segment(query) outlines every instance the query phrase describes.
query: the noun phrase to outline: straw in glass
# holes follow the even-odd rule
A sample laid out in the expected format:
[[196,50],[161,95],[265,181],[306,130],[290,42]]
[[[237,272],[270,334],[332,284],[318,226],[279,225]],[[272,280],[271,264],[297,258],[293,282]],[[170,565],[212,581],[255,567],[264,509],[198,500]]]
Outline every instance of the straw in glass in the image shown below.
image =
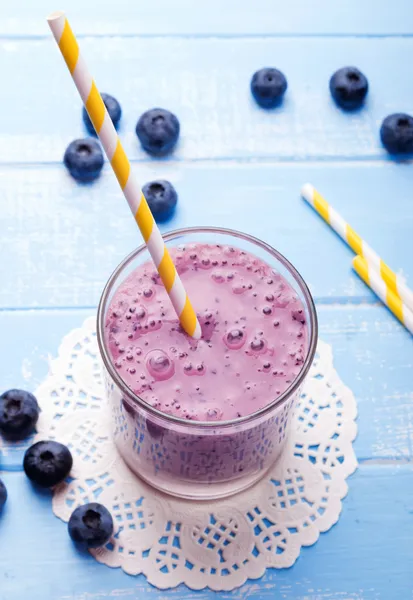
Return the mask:
[[57,43],[95,129],[113,169],[126,199],[137,223],[163,283],[166,289],[183,328],[192,337],[198,340],[201,336],[201,328],[195,312],[185,290],[141,189],[131,171],[131,166],[96,85],[88,70],[85,62],[80,52],[78,43],[66,18],[64,13],[59,11],[51,14],[47,19],[48,23]]

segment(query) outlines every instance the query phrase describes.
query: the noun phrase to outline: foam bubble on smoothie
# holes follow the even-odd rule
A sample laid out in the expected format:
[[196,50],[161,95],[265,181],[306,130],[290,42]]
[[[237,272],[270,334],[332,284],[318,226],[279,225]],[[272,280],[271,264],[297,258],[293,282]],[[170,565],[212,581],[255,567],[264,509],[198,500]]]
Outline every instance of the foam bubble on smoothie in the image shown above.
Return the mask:
[[219,283],[223,283],[225,280],[225,276],[224,276],[222,271],[221,271],[218,270],[211,273],[211,277],[215,282]]
[[144,288],[143,293],[142,293],[144,298],[147,300],[153,299],[155,294],[155,292],[153,288]]
[[241,329],[236,329],[234,328],[227,332],[224,337],[224,341],[227,347],[235,350],[240,349],[244,345],[246,337],[244,333]]
[[208,408],[206,412],[206,420],[211,421],[218,421],[222,420],[223,416],[223,412],[222,409],[218,408]]
[[250,342],[249,346],[253,353],[261,353],[265,352],[266,348],[266,342],[263,338],[257,337],[256,337]]
[[206,371],[204,363],[195,364],[191,362],[188,362],[184,364],[183,370],[185,375],[192,376],[202,376],[204,375]]
[[146,358],[146,364],[148,371],[156,380],[160,381],[168,379],[173,375],[175,370],[173,362],[164,351],[160,350],[154,350],[149,352]]
[[204,269],[210,269],[212,266],[211,261],[209,258],[205,257],[203,258],[202,258],[199,266]]
[[242,281],[238,283],[237,283],[232,286],[232,290],[234,294],[242,294],[246,292],[247,290],[247,285]]

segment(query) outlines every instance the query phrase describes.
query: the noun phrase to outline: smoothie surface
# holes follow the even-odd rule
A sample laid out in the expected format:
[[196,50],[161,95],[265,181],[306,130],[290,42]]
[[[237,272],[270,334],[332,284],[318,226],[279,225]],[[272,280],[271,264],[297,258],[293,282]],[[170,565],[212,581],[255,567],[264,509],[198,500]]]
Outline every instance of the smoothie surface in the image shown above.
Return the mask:
[[120,376],[133,391],[147,402],[164,413],[195,421],[222,421],[251,414],[273,401],[289,387],[301,370],[308,350],[308,334],[303,304],[286,280],[261,259],[234,247],[219,245],[189,244],[171,250],[172,257],[200,321],[203,334],[201,340],[195,341],[183,332],[167,294],[152,263],[145,263],[134,270],[115,292],[107,312],[105,327],[106,341],[112,361]]

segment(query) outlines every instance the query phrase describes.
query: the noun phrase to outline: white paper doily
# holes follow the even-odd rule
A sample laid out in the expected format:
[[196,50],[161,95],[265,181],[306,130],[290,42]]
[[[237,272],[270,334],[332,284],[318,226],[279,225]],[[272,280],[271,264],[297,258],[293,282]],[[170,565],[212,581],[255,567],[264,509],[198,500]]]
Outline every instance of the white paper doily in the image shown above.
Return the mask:
[[279,461],[263,479],[248,490],[226,499],[207,503],[175,499],[156,491],[138,479],[122,461],[112,441],[109,413],[105,404],[94,318],[88,318],[81,328],[73,330],[63,339],[57,358],[52,361],[49,376],[36,392],[42,408],[37,439],[55,439],[69,446],[75,460],[70,481],[54,489],[53,512],[66,522],[77,505],[93,501],[101,502],[111,511],[115,524],[114,538],[104,548],[91,551],[98,561],[112,567],[120,567],[129,574],[145,574],[150,583],[161,589],[184,583],[194,589],[230,590],[242,584],[249,578],[260,578],[268,567],[280,568],[292,566],[303,547],[311,545],[338,520],[341,510],[341,501],[347,492],[346,478],[355,471],[357,464],[352,444],[357,432],[355,420],[357,413],[354,395],[341,381],[334,369],[331,346],[320,341],[315,359],[293,420],[289,444]]

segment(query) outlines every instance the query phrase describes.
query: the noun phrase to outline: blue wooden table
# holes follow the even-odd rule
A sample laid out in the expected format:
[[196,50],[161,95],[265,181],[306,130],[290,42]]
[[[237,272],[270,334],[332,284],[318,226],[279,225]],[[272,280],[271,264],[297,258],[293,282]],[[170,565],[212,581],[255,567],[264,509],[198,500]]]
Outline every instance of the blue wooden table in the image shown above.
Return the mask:
[[[99,87],[119,98],[124,110],[120,134],[140,181],[163,177],[173,182],[179,193],[179,210],[165,229],[204,224],[239,228],[262,238],[282,251],[308,280],[317,303],[321,337],[333,345],[336,369],[359,400],[359,434],[355,446],[360,466],[351,481],[340,522],[313,547],[304,550],[292,569],[271,572],[231,593],[193,592],[183,587],[163,593],[149,585],[143,577],[133,578],[76,553],[62,524],[52,514],[50,493],[36,494],[21,472],[22,447],[6,447],[0,466],[9,494],[8,506],[0,520],[0,600],[200,599],[229,598],[325,600],[413,599],[413,340],[351,271],[351,252],[298,196],[301,185],[310,180],[389,263],[413,282],[413,164],[392,162],[381,147],[378,132],[382,118],[393,112],[413,112],[413,79],[409,62],[413,52],[413,4],[411,0],[253,0],[210,0],[202,4],[193,0],[154,0],[150,2],[73,0],[68,14]],[[94,185],[78,186],[67,174],[60,160],[69,141],[84,136],[79,99],[43,18],[56,7],[49,0],[1,2],[0,13],[0,260],[1,391],[10,387],[35,388],[47,374],[49,355],[55,355],[62,336],[94,312],[104,283],[116,264],[141,241],[109,166]],[[133,129],[142,111],[158,105],[178,114],[182,131],[179,147],[168,160],[153,161],[140,149]],[[327,83],[334,70],[347,64],[358,66],[369,78],[370,93],[364,110],[346,115],[332,104]],[[263,66],[276,66],[285,72],[290,85],[282,108],[269,112],[258,109],[249,95],[251,73]]]

